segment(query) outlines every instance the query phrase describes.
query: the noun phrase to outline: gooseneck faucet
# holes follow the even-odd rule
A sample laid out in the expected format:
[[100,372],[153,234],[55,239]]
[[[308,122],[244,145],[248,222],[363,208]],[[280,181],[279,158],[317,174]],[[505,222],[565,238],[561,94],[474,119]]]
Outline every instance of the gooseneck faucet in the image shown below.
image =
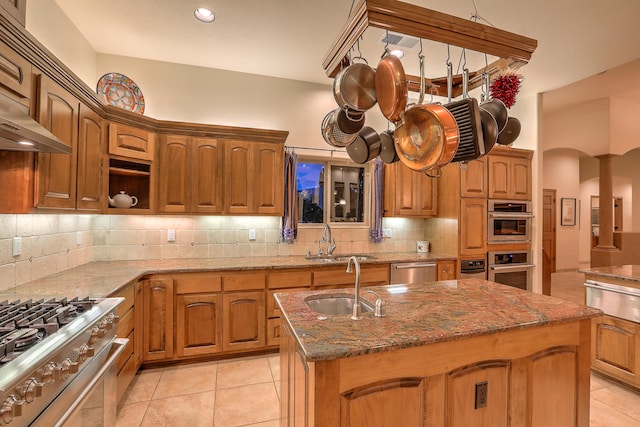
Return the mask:
[[318,255],[322,255],[322,251],[320,247],[321,243],[327,243],[327,255],[331,255],[336,248],[335,239],[332,239],[331,229],[329,225],[325,223],[324,227],[322,237],[318,244]]
[[361,313],[360,298],[360,264],[355,256],[350,256],[348,262],[346,273],[353,273],[352,266],[352,262],[355,266],[355,299],[351,319],[354,320],[358,320],[362,319]]

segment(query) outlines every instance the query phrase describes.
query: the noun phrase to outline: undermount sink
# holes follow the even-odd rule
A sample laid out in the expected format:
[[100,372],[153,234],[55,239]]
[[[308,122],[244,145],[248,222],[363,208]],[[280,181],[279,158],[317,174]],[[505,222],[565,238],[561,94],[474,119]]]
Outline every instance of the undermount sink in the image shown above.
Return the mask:
[[[354,295],[343,295],[321,296],[312,296],[305,299],[305,301],[312,310],[320,314],[333,315],[351,315],[353,311],[353,307],[355,300]],[[360,299],[361,312],[370,312],[374,309],[364,301]]]
[[355,255],[309,255],[304,258],[309,261],[332,262],[347,262],[351,256],[355,256],[358,261],[366,261],[376,259],[376,256],[368,255],[359,254]]

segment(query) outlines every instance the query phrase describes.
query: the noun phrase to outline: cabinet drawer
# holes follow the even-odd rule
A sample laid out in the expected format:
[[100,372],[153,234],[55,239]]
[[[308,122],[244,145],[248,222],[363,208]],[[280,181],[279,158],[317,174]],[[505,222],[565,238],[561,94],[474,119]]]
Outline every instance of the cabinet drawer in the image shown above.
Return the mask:
[[117,310],[117,314],[121,319],[134,305],[135,297],[134,286],[127,286],[126,288],[114,294],[110,295],[110,297],[121,297],[125,299],[118,305]]
[[146,130],[140,129],[125,125],[114,123],[109,123],[109,153],[132,158],[150,161],[154,159],[155,145],[155,134]]
[[[346,273],[346,266],[338,267],[313,272],[314,287],[330,286],[355,285],[355,273]],[[383,265],[361,266],[361,284],[366,285],[386,285],[389,281],[389,264]]]
[[132,331],[127,337],[129,340],[123,351],[116,361],[116,372],[119,372],[127,362],[129,358],[133,355],[134,339],[134,332]]
[[134,329],[134,309],[132,308],[126,313],[122,316],[121,315],[117,325],[117,331],[116,333],[118,337],[124,337],[128,336],[130,332]]
[[176,294],[203,293],[220,292],[222,289],[222,276],[217,274],[212,274],[208,273],[204,274],[192,273],[194,274],[183,275],[175,277]]
[[268,295],[266,305],[267,317],[280,317],[281,313],[275,301],[274,294],[278,292],[303,291],[311,290],[309,286],[307,287],[296,288],[276,289],[272,289],[268,290]]
[[239,273],[224,275],[223,280],[224,291],[253,290],[264,289],[266,282],[266,274],[263,272],[256,273],[252,272],[246,273],[243,272]]
[[133,357],[129,357],[126,361],[123,367],[118,371],[117,376],[117,382],[116,401],[119,402],[122,398],[126,390],[136,374],[137,368]]
[[22,104],[28,106],[31,93],[31,80],[32,66],[28,61],[10,48],[4,43],[0,41],[0,89]]
[[297,288],[301,288],[307,286],[311,286],[311,272],[301,269],[299,270],[278,272],[270,273],[268,276],[268,289]]

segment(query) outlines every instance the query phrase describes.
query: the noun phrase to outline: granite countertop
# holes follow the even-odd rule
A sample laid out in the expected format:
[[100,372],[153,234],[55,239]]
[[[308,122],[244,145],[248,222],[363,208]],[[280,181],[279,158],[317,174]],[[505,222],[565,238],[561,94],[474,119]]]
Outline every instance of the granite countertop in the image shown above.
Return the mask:
[[[626,280],[636,282],[640,282],[640,265],[622,265],[618,266],[598,267],[580,269],[579,272],[592,275],[615,279]],[[636,283],[630,286],[639,287],[640,283]]]
[[598,316],[603,312],[597,309],[479,279],[466,279],[436,282],[414,285],[398,285],[366,287],[361,297],[373,304],[373,296],[365,290],[374,290],[386,303],[387,317],[375,317],[372,312],[364,313],[361,321],[350,320],[350,315],[320,315],[307,306],[304,299],[312,295],[353,293],[352,290],[285,292],[276,293],[276,299],[286,320],[290,326],[308,361],[321,361],[461,339],[504,331],[566,322]]
[[[278,256],[276,257],[249,257],[206,259],[187,259],[120,261],[102,261],[92,262],[14,287],[10,289],[0,292],[0,299],[29,299],[75,297],[105,297],[148,274],[158,274],[228,270],[271,269],[310,267],[323,267],[346,264],[346,262],[337,262],[309,261],[303,256]],[[447,254],[410,252],[412,253],[382,253],[369,254],[376,258],[361,262],[361,264],[376,264],[383,263],[457,259],[456,257]]]

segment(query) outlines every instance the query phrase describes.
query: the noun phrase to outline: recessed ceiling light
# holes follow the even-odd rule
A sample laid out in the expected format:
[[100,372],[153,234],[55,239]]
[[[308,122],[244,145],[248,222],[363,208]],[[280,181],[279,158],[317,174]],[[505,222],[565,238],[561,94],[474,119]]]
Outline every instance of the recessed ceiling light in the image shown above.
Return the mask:
[[405,51],[400,49],[393,49],[395,50],[391,50],[390,54],[395,56],[399,58],[401,58],[405,55]]
[[194,14],[195,18],[202,22],[209,23],[213,22],[214,21],[216,17],[213,11],[207,8],[201,8],[203,7],[199,8],[195,8]]
[[33,142],[27,141],[19,141],[18,143],[22,145],[29,146],[33,146],[34,144]]

